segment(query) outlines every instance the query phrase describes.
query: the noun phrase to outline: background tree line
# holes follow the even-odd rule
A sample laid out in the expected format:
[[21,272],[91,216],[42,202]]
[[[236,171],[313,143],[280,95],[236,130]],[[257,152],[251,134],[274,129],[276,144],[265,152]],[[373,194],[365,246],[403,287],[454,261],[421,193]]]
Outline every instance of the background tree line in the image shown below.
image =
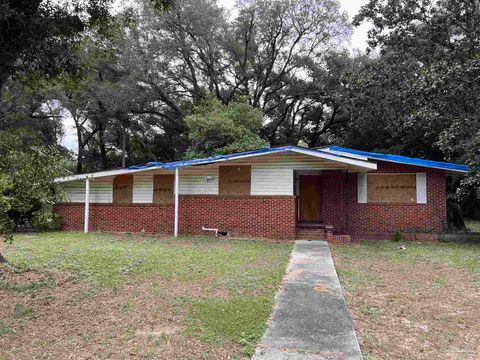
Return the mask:
[[[460,195],[474,205],[480,181],[475,168],[480,164],[480,51],[480,13],[478,0],[428,0],[372,0],[364,6],[351,25],[336,0],[301,1],[297,0],[248,0],[237,3],[234,15],[211,0],[142,1],[135,6],[113,11],[110,1],[75,1],[62,5],[48,1],[4,1],[0,10],[0,47],[5,50],[0,57],[1,84],[0,129],[30,129],[44,145],[55,149],[70,161],[72,172],[85,172],[151,161],[164,161],[260,147],[304,143],[313,148],[333,143],[359,149],[390,152],[439,160],[466,162],[472,166],[471,175],[462,180]],[[352,53],[344,48],[353,28],[364,21],[372,22],[367,53]],[[72,117],[79,149],[74,154],[61,146],[65,117]]]

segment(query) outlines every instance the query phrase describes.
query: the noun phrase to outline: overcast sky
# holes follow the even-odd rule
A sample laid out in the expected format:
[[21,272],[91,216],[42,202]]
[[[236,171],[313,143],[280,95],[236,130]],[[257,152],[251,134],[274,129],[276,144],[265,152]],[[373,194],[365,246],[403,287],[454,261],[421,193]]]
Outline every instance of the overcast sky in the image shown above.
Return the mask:
[[[367,33],[369,29],[369,24],[362,24],[360,27],[354,28],[354,32],[351,41],[351,49],[358,49],[363,51],[366,49]],[[361,7],[369,1],[367,0],[339,0],[341,5],[342,9],[348,13],[350,17],[350,21],[356,15]],[[218,3],[227,8],[232,8],[234,5],[236,0],[218,0]]]
[[[366,49],[367,33],[369,29],[369,24],[362,24],[361,26],[355,28],[350,42],[350,49],[357,49],[363,51]],[[64,120],[65,132],[62,143],[66,147],[72,151],[77,152],[76,132],[74,126],[73,120],[67,116]],[[361,6],[367,3],[368,0],[340,0],[340,3],[343,10],[347,12],[351,20],[358,12]],[[227,8],[232,8],[236,0],[218,0],[219,4]]]

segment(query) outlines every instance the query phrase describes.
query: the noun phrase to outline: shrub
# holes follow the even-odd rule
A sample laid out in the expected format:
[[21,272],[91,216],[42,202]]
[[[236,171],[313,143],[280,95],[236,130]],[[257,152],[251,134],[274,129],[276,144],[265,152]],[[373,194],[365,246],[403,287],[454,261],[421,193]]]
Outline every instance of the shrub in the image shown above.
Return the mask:
[[392,237],[392,241],[397,242],[402,241],[403,237],[400,231],[398,230],[397,230],[393,233]]
[[40,215],[32,219],[31,224],[40,232],[59,231],[61,227],[61,219],[59,215],[57,214],[51,214],[47,215]]

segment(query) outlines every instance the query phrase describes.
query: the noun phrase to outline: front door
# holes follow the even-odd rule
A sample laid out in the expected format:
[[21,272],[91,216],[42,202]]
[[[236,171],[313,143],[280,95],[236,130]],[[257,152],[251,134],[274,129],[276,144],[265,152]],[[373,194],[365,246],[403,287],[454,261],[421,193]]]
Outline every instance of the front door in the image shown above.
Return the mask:
[[321,214],[321,175],[299,175],[299,222],[316,223],[320,223],[322,219]]

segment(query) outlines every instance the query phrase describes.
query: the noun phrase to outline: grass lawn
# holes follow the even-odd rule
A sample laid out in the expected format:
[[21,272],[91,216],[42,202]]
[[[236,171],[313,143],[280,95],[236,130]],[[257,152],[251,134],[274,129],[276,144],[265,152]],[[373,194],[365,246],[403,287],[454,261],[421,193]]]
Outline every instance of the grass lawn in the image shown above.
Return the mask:
[[465,224],[468,229],[475,232],[480,232],[480,220],[465,220]]
[[292,245],[283,243],[202,238],[182,238],[178,239],[123,235],[67,233],[63,232],[17,236],[13,244],[4,246],[4,254],[15,267],[0,267],[0,359],[64,359],[68,353],[69,358],[122,359],[237,359],[249,357],[264,331],[278,285],[285,271]]
[[[363,353],[367,359],[480,359],[480,245],[436,243],[422,243],[381,241],[383,242],[363,242],[359,245],[333,246],[333,252],[336,265],[359,336]],[[401,244],[406,245],[406,250],[398,249]]]

